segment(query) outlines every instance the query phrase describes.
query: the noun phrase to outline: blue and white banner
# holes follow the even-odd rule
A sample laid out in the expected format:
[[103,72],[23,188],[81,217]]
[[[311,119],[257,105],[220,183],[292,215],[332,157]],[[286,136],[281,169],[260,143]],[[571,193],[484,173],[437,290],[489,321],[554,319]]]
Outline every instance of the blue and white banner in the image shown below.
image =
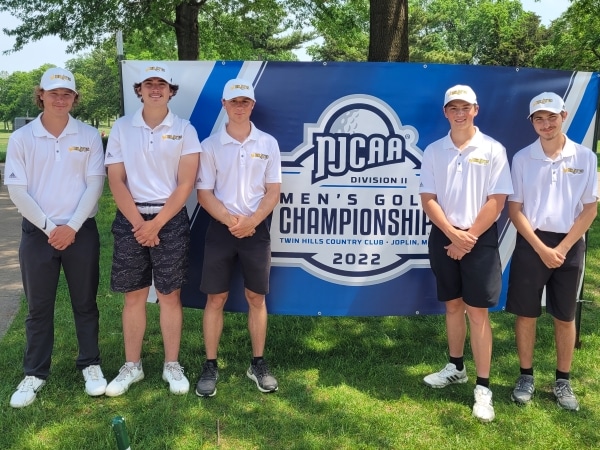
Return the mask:
[[[271,218],[272,254],[271,289],[267,299],[270,314],[355,316],[436,314],[445,311],[436,298],[435,280],[429,266],[427,247],[430,224],[421,207],[418,191],[422,152],[428,144],[448,133],[449,125],[442,112],[445,89],[456,84],[469,84],[476,92],[480,109],[475,125],[505,145],[510,160],[515,153],[538,137],[527,119],[529,100],[543,91],[553,91],[565,98],[568,115],[564,130],[575,141],[593,148],[600,82],[599,73],[496,67],[383,63],[173,62],[167,62],[180,92],[170,101],[171,110],[194,123],[201,140],[220,129],[227,119],[220,102],[225,81],[235,77],[246,78],[254,83],[257,102],[251,119],[257,127],[277,138],[281,150],[283,179],[280,201]],[[182,296],[185,306],[204,307],[206,297],[199,290],[207,215],[197,204],[195,191],[188,202],[192,223],[192,245],[191,266]],[[517,232],[503,213],[499,221],[504,287],[497,310],[504,308],[508,269]],[[132,89],[144,61],[123,61],[123,77],[127,115],[141,106]],[[227,307],[229,311],[247,311],[240,272],[234,279]]]

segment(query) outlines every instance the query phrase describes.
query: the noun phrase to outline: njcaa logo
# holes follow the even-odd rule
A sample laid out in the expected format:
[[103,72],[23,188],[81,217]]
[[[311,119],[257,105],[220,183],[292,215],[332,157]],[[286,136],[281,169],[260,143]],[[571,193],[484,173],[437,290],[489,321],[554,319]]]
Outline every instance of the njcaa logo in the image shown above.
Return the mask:
[[282,182],[280,202],[274,212],[271,227],[273,266],[298,266],[322,279],[345,285],[381,283],[401,275],[414,267],[428,267],[427,245],[430,223],[421,208],[418,191],[422,152],[417,146],[418,132],[411,126],[403,125],[395,111],[379,98],[365,95],[353,95],[341,98],[329,105],[315,124],[305,124],[303,141],[292,153],[282,154]]

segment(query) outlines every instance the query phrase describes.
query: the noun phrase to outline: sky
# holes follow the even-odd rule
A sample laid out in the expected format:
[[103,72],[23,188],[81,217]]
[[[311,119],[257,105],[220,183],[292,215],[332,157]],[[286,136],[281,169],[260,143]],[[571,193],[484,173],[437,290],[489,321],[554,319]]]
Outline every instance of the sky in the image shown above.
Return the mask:
[[[21,51],[6,55],[2,53],[10,49],[14,43],[14,39],[5,35],[1,32],[1,28],[13,28],[18,25],[19,21],[6,12],[0,12],[0,71],[11,73],[15,71],[30,71],[37,68],[46,63],[62,66],[77,55],[66,53],[67,44],[56,37],[48,37],[36,42],[28,44]],[[538,2],[531,0],[522,0],[523,9],[537,13],[542,19],[542,23],[547,25],[562,14],[569,6],[571,0],[542,0]],[[309,61],[310,57],[304,52],[300,51],[297,56],[302,60]]]

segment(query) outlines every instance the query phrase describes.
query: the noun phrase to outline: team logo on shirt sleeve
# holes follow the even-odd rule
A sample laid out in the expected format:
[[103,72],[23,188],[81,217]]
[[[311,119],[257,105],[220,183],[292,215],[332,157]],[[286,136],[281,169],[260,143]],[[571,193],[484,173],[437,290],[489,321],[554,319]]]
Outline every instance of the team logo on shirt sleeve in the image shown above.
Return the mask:
[[423,152],[417,145],[418,133],[414,127],[402,124],[395,111],[379,98],[365,95],[352,95],[339,99],[328,106],[315,124],[305,124],[303,142],[291,152],[282,154],[282,171],[283,179],[279,204],[274,212],[271,226],[272,260],[274,266],[298,266],[322,279],[344,285],[381,283],[399,276],[414,267],[427,267],[429,263],[427,246],[430,224],[422,209],[418,192],[422,156]]

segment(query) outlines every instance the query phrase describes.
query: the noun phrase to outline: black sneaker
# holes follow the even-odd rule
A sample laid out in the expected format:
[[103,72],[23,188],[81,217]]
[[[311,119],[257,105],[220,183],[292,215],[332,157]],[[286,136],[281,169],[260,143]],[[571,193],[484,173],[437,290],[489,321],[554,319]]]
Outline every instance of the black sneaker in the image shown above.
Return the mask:
[[206,361],[203,366],[202,372],[195,389],[196,395],[203,397],[211,397],[215,395],[217,390],[216,388],[216,384],[218,377],[218,369],[214,363],[209,361]]
[[274,392],[278,390],[278,385],[277,381],[270,372],[266,362],[264,360],[260,360],[255,364],[251,364],[249,368],[246,373],[248,377],[256,383],[257,387],[261,392],[266,393]]

